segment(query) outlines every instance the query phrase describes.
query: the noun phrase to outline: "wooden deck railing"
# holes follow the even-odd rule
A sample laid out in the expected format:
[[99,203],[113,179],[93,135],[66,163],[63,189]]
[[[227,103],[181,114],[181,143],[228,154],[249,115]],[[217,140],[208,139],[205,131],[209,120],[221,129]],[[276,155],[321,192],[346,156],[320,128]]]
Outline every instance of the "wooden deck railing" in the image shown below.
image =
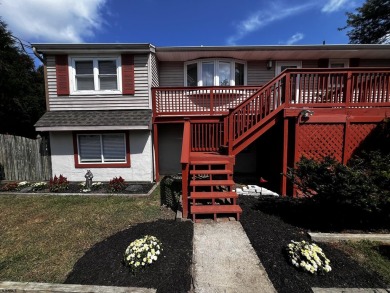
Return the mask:
[[240,87],[189,87],[173,88],[169,87],[163,88],[152,88],[152,96],[154,117],[170,115],[216,115],[227,114],[230,108],[234,108],[255,93],[260,87],[238,86]]
[[228,134],[229,155],[240,152],[234,149],[240,144],[240,150],[244,148],[242,142],[253,134],[258,127],[271,119],[284,108],[291,107],[333,107],[337,108],[360,107],[390,107],[390,69],[366,68],[346,69],[288,69],[265,85],[251,97],[244,101],[228,114],[228,120],[229,127]]
[[294,107],[350,108],[365,107],[390,107],[390,68],[339,68],[337,69],[288,69],[262,87],[214,87],[152,88],[154,117],[163,116],[188,116],[225,115],[222,122],[192,122],[190,126],[190,151],[217,151],[219,146],[229,144],[229,154],[237,153],[247,144],[246,140],[251,140],[259,127],[271,119],[285,108]]
[[291,104],[296,104],[293,106],[326,107],[338,106],[345,107],[351,106],[355,107],[380,106],[389,106],[390,100],[390,69],[366,68],[349,68],[347,69],[295,69],[286,71],[286,76],[289,80],[290,88],[290,95],[288,101]]

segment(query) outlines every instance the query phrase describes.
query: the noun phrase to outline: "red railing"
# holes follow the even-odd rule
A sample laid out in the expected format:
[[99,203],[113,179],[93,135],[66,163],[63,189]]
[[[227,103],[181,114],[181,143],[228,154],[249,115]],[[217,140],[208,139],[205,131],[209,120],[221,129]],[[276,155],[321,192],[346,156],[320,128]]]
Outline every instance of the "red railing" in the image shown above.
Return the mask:
[[[367,107],[390,106],[390,69],[365,68],[347,69],[288,69],[265,85],[251,97],[244,101],[228,114],[228,120],[229,127],[228,136],[229,154],[236,154],[254,139],[253,135],[258,128],[268,122],[285,107],[335,107],[339,108],[356,107]],[[245,140],[249,142],[243,144]]]
[[216,115],[227,114],[230,108],[234,108],[255,93],[260,87],[237,86],[239,87],[186,87],[176,88],[166,87],[152,88],[152,95],[154,116],[175,115]]
[[295,106],[326,107],[338,106],[345,107],[351,106],[355,107],[378,106],[388,106],[390,102],[390,73],[389,69],[365,68],[349,68],[347,69],[301,69],[287,70],[286,73],[290,83],[290,95],[289,102]]
[[220,146],[224,144],[224,123],[217,121],[215,122],[195,122],[191,123],[191,152],[209,152],[218,151]]

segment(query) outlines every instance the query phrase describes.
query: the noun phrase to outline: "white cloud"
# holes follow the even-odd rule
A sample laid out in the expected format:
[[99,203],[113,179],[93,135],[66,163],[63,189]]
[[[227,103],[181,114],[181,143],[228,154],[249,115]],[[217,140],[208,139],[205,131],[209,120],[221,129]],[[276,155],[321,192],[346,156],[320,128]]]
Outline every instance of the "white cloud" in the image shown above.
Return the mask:
[[350,1],[348,0],[328,0],[326,4],[322,7],[321,11],[327,13],[335,12],[338,11],[346,6]]
[[287,7],[278,5],[274,5],[266,10],[260,10],[246,19],[240,22],[237,26],[236,33],[231,36],[226,40],[229,45],[235,45],[237,41],[243,38],[247,35],[253,32],[274,22],[281,20],[290,16],[298,14],[316,5],[313,3],[307,3],[299,6]]
[[94,36],[95,32],[100,29],[104,23],[102,12],[107,0],[32,0],[28,1],[22,0],[1,0],[0,6],[2,19],[8,24],[8,28],[14,35],[19,37],[28,41],[61,42],[83,42],[86,38]]
[[297,33],[293,35],[285,42],[288,45],[292,45],[300,41],[304,38],[304,34],[300,33]]

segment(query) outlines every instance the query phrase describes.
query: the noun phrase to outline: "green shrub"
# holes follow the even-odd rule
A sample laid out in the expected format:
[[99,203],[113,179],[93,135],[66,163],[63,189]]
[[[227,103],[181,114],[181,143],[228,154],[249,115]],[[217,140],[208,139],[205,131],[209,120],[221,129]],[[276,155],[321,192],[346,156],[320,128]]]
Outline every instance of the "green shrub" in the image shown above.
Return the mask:
[[383,216],[387,219],[390,212],[390,193],[389,189],[390,175],[390,155],[383,154],[378,151],[372,151],[367,153],[363,153],[360,157],[353,157],[347,166],[337,162],[334,158],[328,157],[324,157],[321,161],[317,161],[303,157],[297,164],[295,169],[289,168],[286,175],[300,190],[304,195],[319,203],[324,207],[330,207],[335,210],[352,212],[360,217],[369,217],[373,216],[379,218]]
[[69,183],[66,177],[64,177],[61,173],[59,177],[58,178],[55,174],[54,178],[50,178],[49,185],[49,190],[52,192],[60,192],[64,191],[68,189]]
[[167,206],[176,211],[179,207],[180,203],[180,198],[182,191],[182,177],[178,175],[176,176],[166,176],[162,179],[160,184],[161,196],[161,204]]

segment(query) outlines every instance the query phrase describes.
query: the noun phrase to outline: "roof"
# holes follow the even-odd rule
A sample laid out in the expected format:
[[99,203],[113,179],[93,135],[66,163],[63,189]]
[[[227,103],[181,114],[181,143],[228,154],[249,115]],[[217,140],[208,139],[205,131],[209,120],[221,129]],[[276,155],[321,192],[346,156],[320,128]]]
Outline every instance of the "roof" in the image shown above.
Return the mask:
[[141,54],[144,53],[155,52],[155,48],[152,44],[146,43],[67,43],[35,43],[31,45],[40,53],[47,54],[57,54],[80,53],[132,53],[136,54],[137,53]]
[[232,58],[246,60],[305,60],[327,58],[343,59],[352,58],[377,59],[389,59],[390,53],[390,44],[345,44],[343,45],[273,45],[251,46],[205,46],[171,47],[156,47],[156,52],[157,58],[161,61],[187,61],[202,58]]
[[47,112],[36,122],[35,126],[37,131],[62,131],[95,130],[124,130],[147,129],[151,129],[151,124],[152,110],[120,110],[98,111],[75,111],[55,111]]

